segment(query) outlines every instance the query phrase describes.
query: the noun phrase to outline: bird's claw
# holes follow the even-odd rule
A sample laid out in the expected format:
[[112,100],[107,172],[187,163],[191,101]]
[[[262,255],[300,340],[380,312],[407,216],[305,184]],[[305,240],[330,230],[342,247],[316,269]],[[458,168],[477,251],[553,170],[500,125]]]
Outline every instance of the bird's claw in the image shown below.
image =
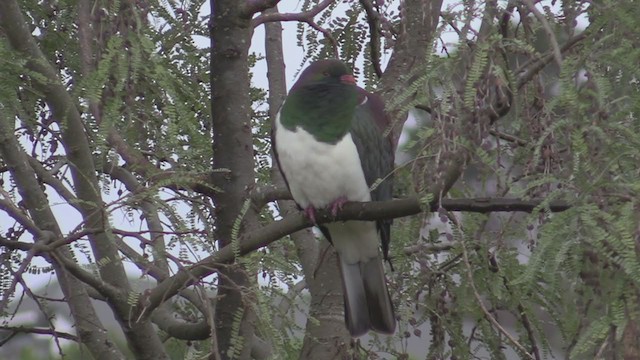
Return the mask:
[[345,196],[340,196],[340,197],[333,201],[330,206],[331,212],[331,213],[335,218],[337,215],[338,211],[341,211],[344,205],[348,200]]
[[310,205],[304,209],[304,213],[305,215],[314,225],[317,224],[315,216],[315,208],[311,205]]

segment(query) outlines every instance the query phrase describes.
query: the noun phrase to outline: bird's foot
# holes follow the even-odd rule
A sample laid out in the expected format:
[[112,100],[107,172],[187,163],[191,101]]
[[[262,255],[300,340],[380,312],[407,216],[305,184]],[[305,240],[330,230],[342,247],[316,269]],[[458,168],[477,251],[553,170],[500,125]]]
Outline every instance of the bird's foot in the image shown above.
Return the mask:
[[345,196],[340,196],[330,204],[331,213],[335,218],[337,215],[338,211],[341,211],[344,205],[348,200]]
[[307,218],[314,224],[317,224],[315,216],[315,209],[311,204],[304,209],[304,213]]

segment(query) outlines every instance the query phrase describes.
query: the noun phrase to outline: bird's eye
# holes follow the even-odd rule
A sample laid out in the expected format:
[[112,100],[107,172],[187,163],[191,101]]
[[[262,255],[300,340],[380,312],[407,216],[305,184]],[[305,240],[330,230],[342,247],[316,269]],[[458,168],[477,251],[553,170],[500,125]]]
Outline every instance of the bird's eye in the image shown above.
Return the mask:
[[322,74],[323,76],[328,77],[330,76],[330,73],[328,71],[324,71]]

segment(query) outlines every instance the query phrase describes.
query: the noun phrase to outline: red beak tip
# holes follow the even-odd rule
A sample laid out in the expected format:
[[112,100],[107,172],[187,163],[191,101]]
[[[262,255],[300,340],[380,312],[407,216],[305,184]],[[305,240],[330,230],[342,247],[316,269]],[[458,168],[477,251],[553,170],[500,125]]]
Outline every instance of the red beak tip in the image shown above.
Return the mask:
[[356,83],[355,77],[353,75],[347,74],[341,76],[341,81],[346,84],[355,85]]

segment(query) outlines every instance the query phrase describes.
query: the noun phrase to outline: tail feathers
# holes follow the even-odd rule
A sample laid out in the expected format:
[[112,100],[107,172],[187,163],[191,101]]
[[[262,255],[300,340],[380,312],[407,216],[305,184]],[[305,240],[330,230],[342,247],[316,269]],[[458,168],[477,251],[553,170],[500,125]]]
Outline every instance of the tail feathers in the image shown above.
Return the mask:
[[366,334],[370,329],[387,334],[392,334],[395,330],[396,323],[392,304],[387,288],[381,256],[371,259],[366,262],[348,264],[338,256],[343,282],[343,291],[345,311],[345,322],[350,333],[354,338]]
[[347,264],[341,260],[339,260],[342,277],[345,318],[345,322],[350,333],[353,337],[357,337],[366,333],[370,328],[370,322],[368,310],[366,294],[359,263],[351,264]]
[[367,300],[371,329],[381,333],[390,334],[394,334],[396,323],[394,311],[389,292],[388,292],[382,259],[379,256],[361,264],[361,267],[363,275],[362,279]]

